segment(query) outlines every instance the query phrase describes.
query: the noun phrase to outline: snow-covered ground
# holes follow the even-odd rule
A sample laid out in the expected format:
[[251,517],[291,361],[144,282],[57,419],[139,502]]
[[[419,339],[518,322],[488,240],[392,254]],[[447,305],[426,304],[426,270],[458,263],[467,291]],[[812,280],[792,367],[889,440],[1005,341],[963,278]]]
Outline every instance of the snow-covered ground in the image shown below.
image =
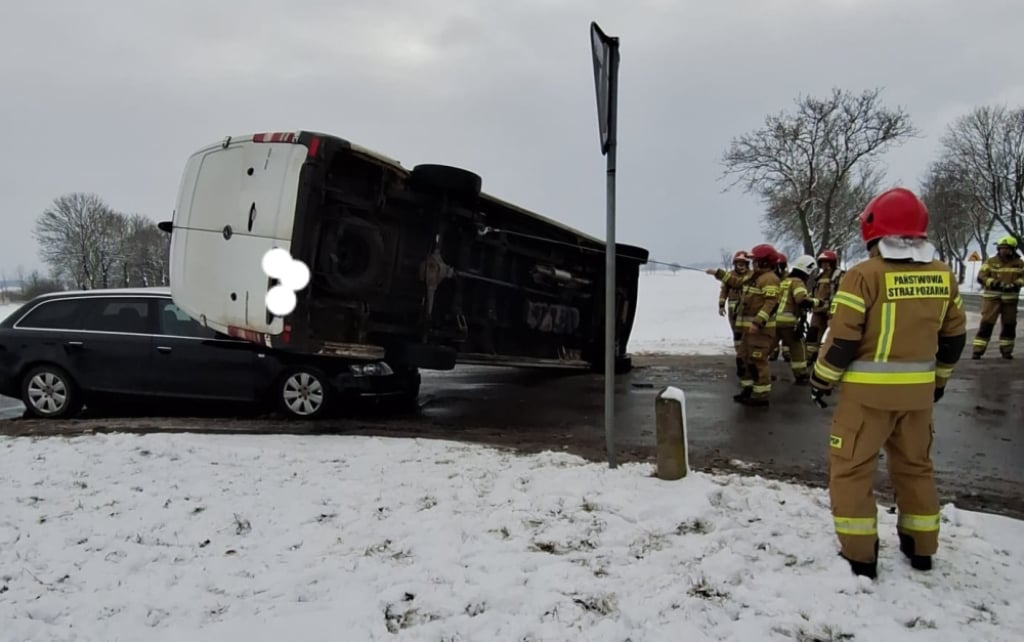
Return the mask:
[[[245,642],[296,640],[738,640],[1024,640],[1024,611],[1011,605],[1024,579],[1024,522],[944,507],[940,551],[932,574],[914,573],[895,547],[895,516],[880,510],[883,539],[880,578],[874,583],[852,576],[837,554],[826,491],[743,476],[694,473],[684,481],[660,481],[649,465],[623,465],[615,470],[561,453],[519,456],[484,447],[437,441],[339,436],[93,435],[64,439],[0,438],[0,640],[239,640]],[[643,275],[633,352],[728,353],[732,345],[726,322],[717,315],[717,284],[708,274]]]
[[[628,348],[632,354],[656,353],[690,355],[716,355],[733,353],[732,336],[727,318],[719,316],[717,304],[721,283],[707,273],[692,271],[680,271],[675,274],[663,271],[641,274],[636,317]],[[972,336],[980,317],[976,313],[968,312],[968,333]]]
[[441,441],[330,436],[94,435],[69,439],[4,439],[0,449],[0,640],[191,640],[261,642],[339,640],[694,640],[915,640],[1024,640],[1024,610],[1013,606],[1024,578],[1024,527],[1020,522],[944,507],[937,568],[927,576],[912,570],[895,548],[894,516],[881,510],[882,564],[877,582],[854,577],[836,553],[826,491],[748,477],[699,474],[677,481],[658,480],[651,465],[625,464],[614,470],[561,453],[517,456],[488,448]]

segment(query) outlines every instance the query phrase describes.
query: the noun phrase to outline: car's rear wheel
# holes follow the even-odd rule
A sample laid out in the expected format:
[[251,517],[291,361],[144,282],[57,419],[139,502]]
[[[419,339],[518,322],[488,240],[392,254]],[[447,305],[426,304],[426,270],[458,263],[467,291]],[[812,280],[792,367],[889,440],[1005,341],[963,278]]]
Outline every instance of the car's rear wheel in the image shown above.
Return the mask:
[[332,397],[326,377],[318,370],[310,368],[297,368],[289,371],[282,377],[277,388],[278,408],[288,416],[301,419],[314,419],[322,417],[329,408]]
[[75,414],[81,409],[82,403],[79,390],[70,375],[60,367],[52,365],[41,365],[33,368],[24,376],[22,383],[22,400],[28,413],[34,417],[48,419],[66,418]]

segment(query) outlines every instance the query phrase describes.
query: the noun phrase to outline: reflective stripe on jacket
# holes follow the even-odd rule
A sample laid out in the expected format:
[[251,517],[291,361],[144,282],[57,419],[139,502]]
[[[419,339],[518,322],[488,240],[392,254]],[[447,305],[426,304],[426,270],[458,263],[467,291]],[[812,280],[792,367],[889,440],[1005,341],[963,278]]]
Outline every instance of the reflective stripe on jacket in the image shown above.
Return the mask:
[[934,387],[945,385],[963,348],[966,335],[966,316],[955,276],[949,266],[939,261],[916,263],[883,260],[874,249],[871,258],[851,268],[845,275],[833,299],[829,336],[815,365],[814,374],[825,381],[842,383],[842,393],[864,405],[885,410],[920,409],[932,405]]
[[742,287],[742,292],[737,312],[735,328],[750,328],[753,323],[761,327],[774,329],[775,325],[774,316],[779,296],[779,278],[772,270],[755,271],[744,276],[743,280],[733,274],[720,269],[716,273],[717,278],[731,287]]
[[799,317],[801,304],[809,298],[809,293],[803,280],[795,276],[788,276],[780,282],[778,312],[775,318],[776,326],[792,326],[796,324]]
[[993,300],[997,299],[1007,302],[1018,302],[1020,294],[1016,291],[1007,291],[993,288],[994,284],[1001,283],[1014,284],[1018,286],[1024,285],[1024,259],[1016,254],[1009,259],[1004,259],[998,255],[991,257],[982,265],[977,278],[978,283],[983,286],[982,298]]

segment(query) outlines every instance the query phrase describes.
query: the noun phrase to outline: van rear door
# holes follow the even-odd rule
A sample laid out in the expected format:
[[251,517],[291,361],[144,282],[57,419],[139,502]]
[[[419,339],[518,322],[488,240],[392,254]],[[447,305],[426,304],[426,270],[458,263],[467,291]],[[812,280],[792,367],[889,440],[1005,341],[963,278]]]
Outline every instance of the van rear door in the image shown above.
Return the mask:
[[271,282],[262,270],[262,257],[269,250],[278,246],[290,251],[300,173],[308,152],[307,146],[286,142],[262,142],[263,136],[250,136],[207,147],[193,154],[186,164],[174,219],[171,259],[171,287],[175,304],[205,325],[227,334],[236,334],[238,330],[277,335],[283,331],[283,319],[272,317],[269,321],[264,299]]

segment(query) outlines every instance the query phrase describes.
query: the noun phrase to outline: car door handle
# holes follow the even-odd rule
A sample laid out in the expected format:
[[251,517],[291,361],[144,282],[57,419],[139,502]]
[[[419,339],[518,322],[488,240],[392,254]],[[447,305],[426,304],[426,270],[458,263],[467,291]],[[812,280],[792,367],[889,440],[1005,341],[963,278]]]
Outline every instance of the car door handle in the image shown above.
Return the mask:
[[65,346],[75,348],[79,348],[84,346],[82,345],[84,345],[82,341],[67,341],[66,343],[65,341]]
[[158,352],[165,353],[170,353],[173,349],[169,346],[157,346],[156,348]]

